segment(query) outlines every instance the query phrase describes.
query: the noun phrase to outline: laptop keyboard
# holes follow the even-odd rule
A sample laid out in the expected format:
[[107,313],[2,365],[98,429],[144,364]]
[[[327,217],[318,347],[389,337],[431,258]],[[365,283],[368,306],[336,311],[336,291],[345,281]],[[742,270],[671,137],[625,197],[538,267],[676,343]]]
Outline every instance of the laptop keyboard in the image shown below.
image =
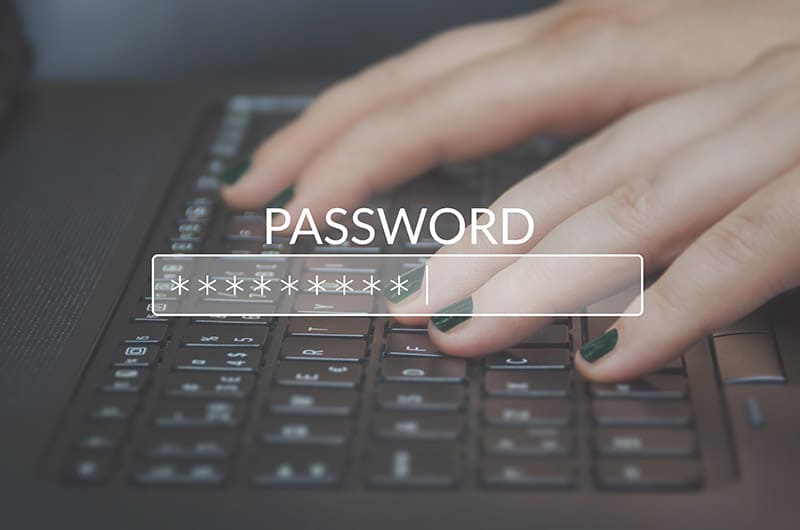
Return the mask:
[[[681,490],[702,487],[704,478],[688,380],[682,358],[657,373],[622,384],[588,383],[572,367],[572,351],[605,325],[604,319],[560,318],[515,347],[477,360],[442,356],[423,330],[400,325],[390,319],[361,317],[159,318],[149,312],[160,300],[150,298],[149,256],[156,252],[287,253],[328,253],[344,250],[305,242],[293,249],[282,241],[264,245],[264,212],[231,212],[216,197],[217,173],[289,119],[306,103],[302,98],[235,98],[202,130],[152,232],[151,241],[75,390],[56,438],[58,480],[71,486],[114,484],[127,487],[470,488]],[[546,139],[538,139],[489,159],[445,166],[378,203],[413,207],[445,200],[433,190],[447,189],[447,204],[485,205],[515,179],[527,174],[560,152],[563,146]],[[435,252],[433,241],[402,245],[400,252]],[[381,252],[382,248],[345,248],[353,252]]]

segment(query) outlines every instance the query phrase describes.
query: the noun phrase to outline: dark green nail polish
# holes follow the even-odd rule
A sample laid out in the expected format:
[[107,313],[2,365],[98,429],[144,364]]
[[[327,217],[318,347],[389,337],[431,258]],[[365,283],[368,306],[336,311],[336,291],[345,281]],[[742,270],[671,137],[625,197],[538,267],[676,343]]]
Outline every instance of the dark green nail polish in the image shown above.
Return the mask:
[[238,181],[238,179],[249,169],[251,162],[251,157],[248,155],[225,169],[219,176],[220,181],[227,185],[231,185]]
[[471,296],[460,301],[450,305],[437,312],[437,316],[431,317],[431,322],[441,331],[445,333],[457,325],[471,318],[471,314],[473,310],[473,302]]
[[420,289],[423,281],[425,270],[424,264],[418,267],[398,276],[398,282],[408,290],[397,289],[393,290],[389,290],[385,292],[386,297],[393,303],[397,303],[405,299]]
[[601,336],[580,347],[580,353],[585,360],[592,363],[599,359],[611,351],[616,346],[618,339],[618,332],[616,328],[613,328]]
[[281,208],[287,204],[291,200],[294,195],[294,185],[290,185],[276,196],[267,206],[269,208]]

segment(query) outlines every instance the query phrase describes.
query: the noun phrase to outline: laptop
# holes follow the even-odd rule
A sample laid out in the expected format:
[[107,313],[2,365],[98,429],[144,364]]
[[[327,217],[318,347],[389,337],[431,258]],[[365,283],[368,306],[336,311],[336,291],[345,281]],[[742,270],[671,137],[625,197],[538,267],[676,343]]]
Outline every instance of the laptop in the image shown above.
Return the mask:
[[[302,111],[311,99],[303,94],[235,94],[207,105],[175,170],[149,191],[150,208],[139,213],[140,241],[122,242],[135,259],[105,272],[108,290],[90,296],[114,297],[110,311],[89,311],[56,367],[65,375],[52,397],[57,421],[38,430],[45,435],[29,442],[40,448],[37,467],[1,478],[12,529],[58,524],[71,528],[410,528],[675,528],[749,528],[766,520],[773,527],[791,528],[800,457],[800,421],[794,407],[800,397],[800,292],[789,292],[742,320],[717,331],[653,374],[618,384],[587,383],[572,367],[572,352],[607,328],[609,317],[560,317],[516,346],[475,360],[443,356],[420,328],[400,324],[389,316],[323,316],[299,307],[287,316],[162,316],[169,290],[159,290],[153,277],[153,255],[214,254],[257,256],[311,255],[317,275],[338,271],[332,247],[306,239],[295,245],[264,241],[265,211],[230,211],[217,196],[220,172]],[[539,136],[484,159],[441,166],[373,203],[386,209],[439,207],[458,202],[484,207],[515,182],[570,148],[570,142]],[[368,250],[374,253],[431,254],[438,245],[427,239]],[[2,429],[7,442],[16,436],[14,424]]]

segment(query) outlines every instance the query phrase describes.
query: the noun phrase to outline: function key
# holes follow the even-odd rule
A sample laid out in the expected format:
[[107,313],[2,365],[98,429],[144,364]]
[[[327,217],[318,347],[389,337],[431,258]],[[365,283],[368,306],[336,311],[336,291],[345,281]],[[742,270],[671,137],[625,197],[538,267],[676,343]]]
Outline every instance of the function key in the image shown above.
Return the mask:
[[388,337],[386,347],[386,353],[390,355],[418,357],[444,357],[434,345],[426,334],[404,333],[391,333]]
[[153,311],[162,313],[167,311],[167,304],[162,302],[152,302],[144,300],[137,305],[137,308],[131,320],[135,322],[169,322],[169,318],[165,317],[157,317],[153,315]]
[[454,487],[459,479],[458,452],[456,446],[439,442],[400,442],[386,443],[378,442],[370,445],[367,466],[367,480],[372,486],[387,487]]
[[244,415],[244,406],[240,403],[229,401],[168,400],[159,402],[154,413],[154,424],[159,427],[182,428],[193,428],[236,427],[242,422]]
[[140,485],[151,486],[207,486],[223,484],[229,471],[225,465],[218,463],[194,462],[160,462],[144,462],[136,465],[133,472],[133,480]]
[[129,326],[123,336],[122,342],[128,344],[158,344],[163,343],[167,335],[168,328],[168,324],[160,322],[137,322]]
[[308,318],[295,317],[289,319],[288,334],[294,336],[350,337],[364,337],[368,335],[370,330],[370,319],[359,317],[330,317]]
[[575,486],[577,479],[577,468],[573,460],[565,458],[529,458],[501,457],[491,456],[483,459],[480,470],[482,482],[489,487],[549,488],[569,488]]
[[117,367],[148,367],[152,366],[156,363],[159,350],[159,347],[154,345],[131,345],[129,346],[123,346],[114,356],[111,365]]
[[360,384],[362,369],[360,365],[345,363],[319,362],[312,363],[299,361],[285,361],[280,363],[275,371],[275,379],[280,385],[299,386],[353,388]]
[[245,397],[254,389],[255,379],[253,374],[203,373],[185,373],[170,373],[166,378],[164,394],[171,397],[191,398],[240,399]]
[[689,456],[695,454],[697,450],[695,436],[691,431],[679,429],[614,429],[603,428],[594,430],[593,439],[593,446],[596,453],[607,456],[623,455],[632,456]]
[[363,360],[366,350],[366,341],[358,339],[313,338],[290,337],[283,342],[280,354],[282,358],[294,360],[315,360],[357,362]]
[[598,400],[591,403],[592,416],[596,424],[603,426],[614,426],[685,427],[691,425],[691,413],[688,403],[681,401],[657,401],[653,400],[643,401],[607,400]]
[[484,451],[491,454],[506,455],[568,455],[574,453],[575,441],[574,432],[558,429],[519,429],[497,428],[487,428],[483,430],[482,443]]
[[173,367],[178,370],[211,371],[242,372],[253,372],[258,368],[262,354],[261,350],[251,349],[236,350],[219,348],[180,348],[173,357]]
[[485,367],[490,370],[565,370],[570,367],[570,351],[566,349],[543,349],[514,349],[488,356],[484,362]]
[[601,459],[594,466],[594,476],[599,486],[611,489],[688,489],[695,488],[701,485],[703,481],[702,473],[698,461],[691,459],[659,459],[647,460],[637,459],[633,460],[614,458],[616,459]]
[[450,411],[455,411],[461,408],[465,399],[465,391],[463,386],[458,384],[451,384],[433,385],[409,383],[391,383],[385,382],[378,385],[375,394],[378,405],[382,408],[388,410]]
[[272,448],[256,458],[253,467],[254,472],[252,480],[255,485],[276,487],[293,486],[327,486],[337,484],[342,480],[345,467],[345,451],[338,448],[317,448],[302,450],[295,448]]
[[387,357],[381,361],[381,372],[383,379],[390,381],[444,383],[460,382],[466,380],[466,361],[462,359],[446,358],[441,359],[425,358],[409,358]]
[[268,408],[271,412],[279,414],[295,414],[332,415],[343,416],[353,414],[358,401],[358,394],[352,390],[341,390],[310,388],[295,389],[284,387],[275,387],[270,390]]
[[567,401],[551,400],[517,400],[493,398],[487,398],[484,403],[483,414],[485,422],[491,425],[507,427],[567,427],[571,422],[573,411],[571,403]]
[[624,399],[628,398],[643,399],[684,399],[688,393],[688,386],[685,378],[677,375],[649,375],[636,380],[619,383],[589,383],[589,391],[591,396],[597,398]]
[[203,324],[189,326],[183,339],[183,344],[187,346],[206,347],[260,348],[266,341],[268,333],[267,327],[247,325],[219,325]]
[[485,374],[484,383],[484,390],[488,395],[497,396],[546,398],[553,397],[566,397],[570,394],[571,386],[571,375],[567,372],[545,372],[523,371],[490,371]]
[[262,441],[267,444],[288,445],[344,445],[349,441],[353,430],[353,423],[350,419],[336,417],[269,415],[264,422],[266,426],[262,436]]

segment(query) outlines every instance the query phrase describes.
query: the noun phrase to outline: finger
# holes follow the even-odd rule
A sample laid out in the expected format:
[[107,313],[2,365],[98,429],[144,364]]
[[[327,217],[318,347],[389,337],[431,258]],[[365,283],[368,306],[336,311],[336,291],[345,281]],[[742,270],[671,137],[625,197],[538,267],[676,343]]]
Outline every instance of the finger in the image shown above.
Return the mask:
[[417,89],[430,80],[459,65],[473,61],[516,45],[544,30],[560,18],[567,9],[559,6],[536,14],[500,21],[477,24],[443,33],[397,56],[381,62],[351,79],[341,82],[323,93],[300,118],[264,142],[254,153],[249,170],[232,186],[223,188],[222,195],[230,205],[240,208],[253,208],[263,205],[291,183],[305,164],[324,146],[330,143],[343,131],[367,113]]
[[[567,253],[642,253],[649,269],[658,268],[671,260],[704,230],[726,215],[755,191],[796,164],[800,150],[800,127],[790,110],[796,105],[795,98],[768,98],[766,102],[745,108],[735,122],[701,141],[677,150],[654,175],[635,179],[625,184],[616,192],[573,215],[547,235],[532,251],[538,254]],[[562,266],[552,271],[542,272],[540,261],[521,259],[501,271],[472,294],[475,313],[542,313],[541,307],[569,303],[568,307],[579,307],[600,299],[606,291],[595,292],[596,288],[610,289],[616,286],[607,280],[602,268],[569,270]],[[449,353],[483,353],[494,344],[490,338],[501,334],[504,343],[510,344],[522,339],[533,330],[521,320],[505,319],[495,324],[485,318],[444,334],[435,332],[437,345]],[[768,94],[755,77],[736,82],[753,93]],[[711,91],[706,96],[723,97]],[[770,130],[770,137],[765,139],[764,130]]]
[[800,210],[797,206],[797,199],[800,195],[800,167],[763,189],[703,235],[679,257],[660,279],[645,294],[645,311],[641,317],[619,319],[604,340],[585,346],[583,350],[594,362],[590,363],[580,355],[576,355],[576,368],[589,378],[598,381],[626,380],[654,370],[682,353],[694,343],[720,326],[750,313],[775,295],[800,284]]
[[[706,146],[700,139],[731,128],[756,101],[756,93],[750,83],[726,81],[654,104],[627,117],[569,153],[540,172],[520,182],[500,198],[491,208],[498,220],[503,207],[521,207],[533,212],[537,229],[528,244],[509,247],[494,245],[484,238],[475,246],[465,240],[441,250],[427,263],[431,277],[436,279],[436,288],[429,293],[429,305],[421,297],[411,295],[392,309],[398,312],[419,313],[444,307],[466,296],[481,286],[489,278],[511,263],[513,258],[497,258],[490,260],[459,260],[457,275],[451,269],[454,262],[440,256],[451,253],[476,253],[527,252],[542,241],[555,227],[580,210],[607,195],[622,184],[642,175],[654,175],[661,166],[675,167],[664,174],[676,173],[683,180],[683,168],[671,160],[681,160],[680,151],[697,151],[684,165],[689,166],[691,176],[696,176],[702,166],[693,167],[693,162],[715,155],[702,152],[721,149]],[[560,229],[564,236],[553,238],[536,252],[612,252],[614,247],[634,248],[630,242],[606,242],[595,237],[599,230],[585,228],[609,225],[608,207],[595,208],[582,213],[577,219],[589,217],[591,221],[570,222]],[[602,231],[603,235],[618,236],[622,231],[615,227]],[[400,317],[404,322],[419,323],[423,317]],[[500,225],[490,230],[495,240],[500,241]],[[610,219],[624,220],[626,215],[615,210]],[[511,232],[514,237],[525,228],[512,224]],[[730,139],[726,142],[718,141],[722,148],[736,140]],[[724,152],[721,161],[730,160]],[[738,150],[743,155],[750,151]],[[780,157],[768,161],[777,162]]]

